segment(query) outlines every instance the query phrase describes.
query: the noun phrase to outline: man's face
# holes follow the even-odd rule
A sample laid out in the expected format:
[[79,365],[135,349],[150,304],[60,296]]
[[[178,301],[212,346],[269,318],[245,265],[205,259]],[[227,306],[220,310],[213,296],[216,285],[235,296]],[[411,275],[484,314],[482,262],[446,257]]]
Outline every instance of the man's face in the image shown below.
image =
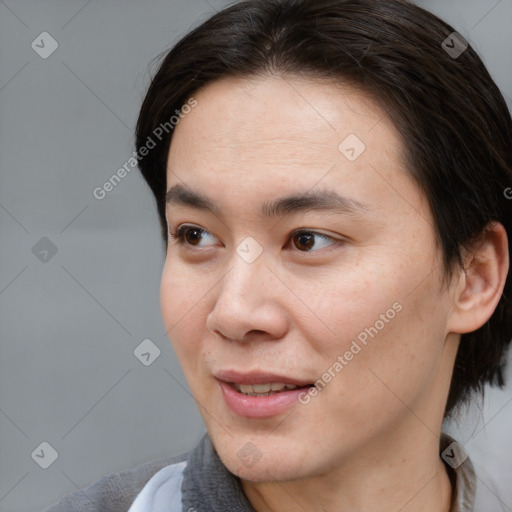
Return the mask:
[[[216,449],[227,467],[242,478],[255,481],[286,480],[321,474],[358,459],[363,465],[384,456],[397,436],[433,437],[440,424],[456,349],[455,339],[445,344],[453,287],[443,287],[441,257],[435,243],[432,218],[426,199],[403,166],[401,138],[384,112],[371,100],[353,89],[289,77],[271,77],[257,80],[228,79],[210,84],[194,96],[198,105],[176,126],[168,158],[167,189],[173,191],[166,211],[170,234],[182,225],[183,243],[170,239],[161,282],[161,301],[164,323]],[[180,193],[179,186],[208,199],[215,211],[192,204],[191,195]],[[301,200],[280,200],[305,195]]]

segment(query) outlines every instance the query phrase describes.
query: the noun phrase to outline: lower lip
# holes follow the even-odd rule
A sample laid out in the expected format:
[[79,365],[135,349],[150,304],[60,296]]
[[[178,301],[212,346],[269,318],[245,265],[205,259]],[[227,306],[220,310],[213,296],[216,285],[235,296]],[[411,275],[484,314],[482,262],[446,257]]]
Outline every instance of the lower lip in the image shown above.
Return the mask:
[[229,408],[238,415],[249,418],[263,418],[275,416],[285,411],[291,405],[298,402],[299,395],[307,391],[308,388],[299,388],[292,390],[283,391],[267,396],[262,396],[258,397],[243,394],[237,391],[230,385],[222,381],[218,381],[220,385],[225,401]]

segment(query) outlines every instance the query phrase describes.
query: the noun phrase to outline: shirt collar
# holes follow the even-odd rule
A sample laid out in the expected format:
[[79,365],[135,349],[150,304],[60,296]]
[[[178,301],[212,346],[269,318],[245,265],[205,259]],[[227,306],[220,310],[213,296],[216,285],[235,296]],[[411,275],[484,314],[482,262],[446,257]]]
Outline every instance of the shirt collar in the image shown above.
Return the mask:
[[[182,493],[183,510],[194,510],[198,512],[224,512],[228,510],[232,512],[255,512],[253,508],[243,493],[239,478],[232,474],[224,465],[217,454],[208,435],[206,433],[198,445],[189,453],[188,462],[185,471],[181,489]],[[476,477],[472,463],[458,443],[447,434],[442,433],[440,440],[441,457],[445,464],[452,483],[452,506],[450,512],[473,512],[476,489]],[[442,453],[448,449],[447,453]]]
[[453,486],[452,491],[453,497],[450,512],[472,512],[474,507],[476,491],[476,476],[473,465],[464,449],[452,437],[445,433],[441,433],[440,444],[440,451],[441,457],[445,465]]

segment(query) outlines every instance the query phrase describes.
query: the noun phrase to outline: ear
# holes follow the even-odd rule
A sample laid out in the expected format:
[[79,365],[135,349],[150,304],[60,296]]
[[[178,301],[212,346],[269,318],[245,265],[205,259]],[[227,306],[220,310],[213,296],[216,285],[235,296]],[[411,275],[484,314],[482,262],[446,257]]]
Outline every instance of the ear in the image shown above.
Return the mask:
[[462,334],[474,331],[484,325],[494,312],[502,295],[509,269],[509,258],[507,233],[503,225],[497,222],[492,222],[484,230],[481,236],[471,247],[466,249],[464,257],[464,268],[460,270],[459,279],[455,286],[451,313],[448,324],[449,332]]

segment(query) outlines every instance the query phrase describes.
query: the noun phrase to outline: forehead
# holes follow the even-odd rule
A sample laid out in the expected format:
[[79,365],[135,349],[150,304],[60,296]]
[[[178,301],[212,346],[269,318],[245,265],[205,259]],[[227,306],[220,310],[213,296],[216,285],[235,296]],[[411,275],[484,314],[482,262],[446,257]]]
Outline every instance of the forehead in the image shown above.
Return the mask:
[[168,158],[167,189],[180,182],[205,195],[214,190],[221,203],[223,197],[233,203],[264,196],[304,192],[319,186],[335,189],[357,201],[367,203],[363,196],[383,205],[388,200],[387,209],[394,208],[397,198],[415,195],[408,202],[421,201],[417,187],[404,166],[402,138],[385,112],[374,100],[355,88],[318,79],[314,80],[288,76],[271,76],[254,79],[234,77],[210,83],[193,95],[198,105],[181,119],[174,132]]
[[198,106],[187,116],[187,122],[180,122],[176,128],[173,140],[192,137],[198,149],[204,147],[211,151],[234,151],[237,145],[243,144],[243,154],[265,150],[269,157],[279,152],[312,153],[338,156],[338,147],[341,140],[351,133],[357,132],[361,139],[370,138],[369,134],[376,125],[380,124],[379,136],[386,134],[395,147],[401,146],[401,139],[383,110],[374,100],[353,87],[334,83],[323,79],[311,79],[285,75],[253,78],[241,77],[226,78],[209,84],[194,95]]

